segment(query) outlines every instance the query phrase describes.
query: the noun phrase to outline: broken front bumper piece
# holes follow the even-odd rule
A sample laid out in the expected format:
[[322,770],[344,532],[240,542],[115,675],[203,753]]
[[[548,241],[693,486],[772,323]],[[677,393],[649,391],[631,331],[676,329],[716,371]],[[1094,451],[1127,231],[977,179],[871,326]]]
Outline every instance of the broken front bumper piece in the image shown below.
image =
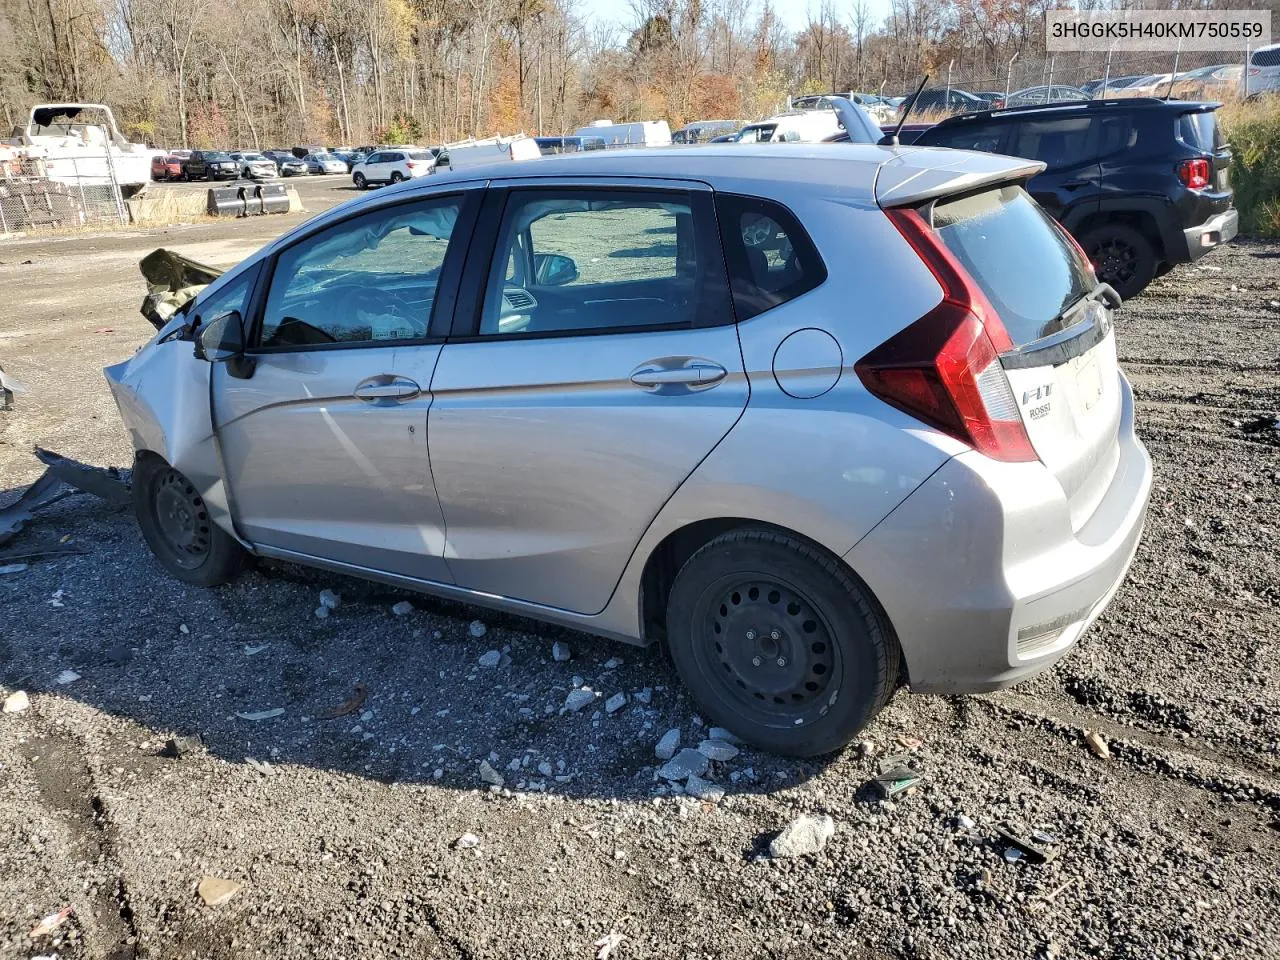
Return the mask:
[[172,316],[209,284],[223,274],[223,270],[200,263],[175,252],[160,247],[140,261],[139,267],[148,284],[149,291],[140,308],[141,312],[157,330],[162,329]]
[[24,528],[38,510],[60,500],[78,490],[100,497],[113,507],[119,508],[128,505],[131,499],[130,485],[118,469],[89,466],[37,447],[35,454],[46,466],[45,472],[12,504],[0,510],[0,545],[5,544]]

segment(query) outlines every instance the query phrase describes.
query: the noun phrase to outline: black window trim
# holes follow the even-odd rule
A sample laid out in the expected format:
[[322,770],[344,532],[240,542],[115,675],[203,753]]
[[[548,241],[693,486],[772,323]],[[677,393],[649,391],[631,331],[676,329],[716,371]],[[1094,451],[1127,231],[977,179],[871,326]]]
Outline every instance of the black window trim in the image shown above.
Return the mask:
[[[497,343],[516,340],[573,339],[585,337],[694,330],[736,324],[726,261],[721,244],[714,202],[715,193],[691,181],[686,185],[621,185],[614,181],[598,182],[579,180],[549,184],[524,183],[491,185],[479,218],[459,290],[458,306],[454,313],[454,323],[448,339],[450,343]],[[695,242],[708,259],[708,270],[719,270],[724,291],[729,300],[724,319],[718,322],[686,322],[565,330],[480,334],[480,328],[490,272],[499,268],[494,262],[506,217],[511,194],[585,192],[590,191],[613,194],[630,193],[652,197],[655,193],[678,195],[689,203],[694,222]],[[714,284],[714,277],[705,282]]]
[[[485,190],[483,181],[471,185],[459,184],[457,189],[408,196],[395,201],[352,210],[350,214],[339,219],[318,224],[293,239],[262,262],[262,269],[250,306],[250,320],[245,353],[250,358],[277,354],[444,344],[451,325],[467,251]],[[259,346],[267,297],[275,278],[275,273],[280,255],[328,230],[370,213],[454,197],[461,198],[459,212],[442,265],[428,325],[427,337],[402,339],[344,341],[338,343]],[[455,235],[463,242],[453,243]]]

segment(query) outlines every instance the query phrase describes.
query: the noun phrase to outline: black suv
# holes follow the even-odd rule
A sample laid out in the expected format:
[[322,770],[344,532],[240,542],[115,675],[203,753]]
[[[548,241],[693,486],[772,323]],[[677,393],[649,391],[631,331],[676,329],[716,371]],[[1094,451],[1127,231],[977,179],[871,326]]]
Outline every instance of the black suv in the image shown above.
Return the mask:
[[184,174],[188,180],[207,179],[237,179],[240,173],[240,165],[227,152],[198,150],[193,152],[183,165]]
[[1219,103],[1133,98],[986,111],[949,118],[921,132],[914,143],[1005,154],[1045,161],[1047,169],[1030,180],[1026,189],[1077,239],[1102,279],[1126,299],[1140,292],[1152,279],[1179,263],[1192,261],[1237,235],[1238,221],[1228,177],[1231,155],[1215,116]]

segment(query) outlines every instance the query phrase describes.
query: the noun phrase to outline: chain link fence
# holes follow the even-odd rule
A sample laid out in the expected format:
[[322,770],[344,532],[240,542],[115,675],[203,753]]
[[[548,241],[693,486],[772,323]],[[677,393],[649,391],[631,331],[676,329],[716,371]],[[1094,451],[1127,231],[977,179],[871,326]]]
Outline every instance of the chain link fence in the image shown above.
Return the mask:
[[0,235],[37,228],[62,228],[98,225],[124,225],[128,220],[125,199],[116,171],[115,158],[109,153],[54,157],[31,156],[21,148],[0,146]]

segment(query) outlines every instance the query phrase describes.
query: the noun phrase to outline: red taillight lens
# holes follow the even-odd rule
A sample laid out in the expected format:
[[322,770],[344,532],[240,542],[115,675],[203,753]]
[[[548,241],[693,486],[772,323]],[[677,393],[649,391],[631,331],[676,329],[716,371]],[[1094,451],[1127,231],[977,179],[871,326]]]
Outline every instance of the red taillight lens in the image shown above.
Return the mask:
[[930,312],[864,356],[854,369],[868,391],[891,405],[963,441],[990,458],[1012,463],[1038,460],[997,354],[1012,347],[1008,334],[989,301],[934,233],[914,210],[888,210],[886,214],[927,265],[943,289],[943,300]]
[[415,161],[407,161],[406,165],[408,169],[412,169],[416,168],[417,164]]
[[992,101],[992,109],[1003,109],[1005,105],[1005,101],[1001,98],[998,98]]
[[1182,161],[1178,165],[1177,171],[1180,179],[1189,189],[1200,189],[1206,187],[1210,181],[1210,165],[1208,160],[1203,158],[1196,158]]

